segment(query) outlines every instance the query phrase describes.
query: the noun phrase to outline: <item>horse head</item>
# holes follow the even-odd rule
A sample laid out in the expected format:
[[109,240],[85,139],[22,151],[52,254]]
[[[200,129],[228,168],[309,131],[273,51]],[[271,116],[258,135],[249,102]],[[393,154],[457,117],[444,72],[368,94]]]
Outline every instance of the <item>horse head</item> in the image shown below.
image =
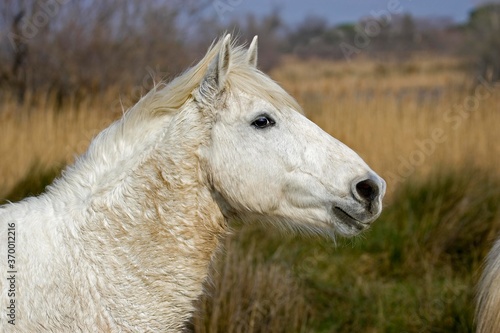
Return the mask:
[[386,184],[354,151],[325,132],[303,115],[297,102],[276,83],[257,69],[257,37],[253,40],[248,50],[232,45],[229,34],[214,46],[217,51],[207,68],[201,81],[193,93],[193,97],[199,111],[210,120],[210,134],[208,140],[198,148],[202,167],[215,198],[227,219],[258,220],[291,229],[330,235],[338,234],[352,236],[366,229],[381,213]]

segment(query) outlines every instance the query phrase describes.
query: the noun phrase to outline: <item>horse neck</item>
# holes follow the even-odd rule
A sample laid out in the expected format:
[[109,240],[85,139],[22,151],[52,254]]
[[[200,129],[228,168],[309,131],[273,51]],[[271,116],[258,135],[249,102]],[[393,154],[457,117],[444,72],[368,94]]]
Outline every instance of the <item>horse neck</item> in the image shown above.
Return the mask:
[[[207,275],[210,262],[218,246],[220,238],[226,232],[225,221],[206,181],[196,151],[208,134],[197,118],[197,112],[188,112],[183,116],[175,114],[161,134],[156,134],[155,142],[149,143],[136,161],[119,161],[113,166],[110,158],[99,157],[109,162],[104,168],[95,165],[99,160],[92,157],[93,151],[82,159],[73,169],[68,171],[63,180],[70,179],[62,187],[68,192],[69,184],[75,185],[76,192],[81,191],[85,194],[74,194],[80,200],[77,218],[79,225],[66,233],[73,238],[69,242],[75,257],[82,255],[84,260],[95,273],[88,270],[80,274],[95,274],[95,278],[102,281],[102,293],[111,294],[116,308],[125,309],[128,304],[136,304],[144,314],[151,310],[151,303],[161,303],[162,309],[153,308],[159,313],[177,309],[189,314],[192,309],[192,302],[202,291],[202,284]],[[89,184],[80,185],[71,179],[79,177],[88,170],[96,173],[87,177]],[[143,295],[156,295],[162,299],[151,300]],[[124,283],[124,279],[145,282],[140,284],[135,283]],[[114,313],[114,317],[125,317],[127,313]],[[100,149],[96,144],[94,151],[99,153]],[[199,124],[194,127],[188,128],[190,124]],[[102,148],[101,153],[105,154],[106,150]],[[165,320],[173,319],[167,315]]]
[[[112,269],[104,268],[112,274],[108,277],[114,281],[120,276],[142,275],[146,271],[150,279],[153,275],[163,284],[175,284],[176,279],[186,280],[186,275],[192,279],[193,290],[201,293],[201,283],[205,279],[211,259],[218,246],[220,237],[225,233],[225,222],[218,206],[213,198],[202,171],[196,151],[208,134],[199,119],[199,112],[183,112],[170,118],[167,130],[164,126],[161,134],[157,134],[154,142],[146,144],[143,152],[137,152],[140,156],[134,156],[135,162],[122,160],[114,166],[110,164],[100,168],[101,173],[88,176],[90,183],[85,190],[89,196],[83,200],[87,203],[83,219],[85,223],[81,226],[82,246],[89,259],[93,257],[89,254],[96,251],[95,258],[99,258],[95,264],[109,267],[112,263],[105,263],[101,253],[106,250],[117,255],[111,260],[121,262]],[[100,169],[95,164],[97,160],[90,155],[83,159],[90,159],[91,171]],[[83,165],[82,170],[88,170],[89,166]],[[130,267],[137,267],[136,271],[131,272]],[[126,275],[119,271],[126,268]],[[95,152],[100,150],[96,145]],[[106,156],[100,157],[105,160]]]

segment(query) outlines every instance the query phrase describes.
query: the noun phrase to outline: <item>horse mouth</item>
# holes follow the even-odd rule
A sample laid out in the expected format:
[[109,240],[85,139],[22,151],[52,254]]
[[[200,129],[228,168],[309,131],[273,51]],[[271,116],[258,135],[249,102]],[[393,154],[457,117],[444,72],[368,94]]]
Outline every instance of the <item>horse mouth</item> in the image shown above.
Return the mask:
[[364,223],[358,220],[352,216],[344,210],[342,208],[335,206],[333,210],[334,215],[343,223],[350,226],[355,228],[356,229],[361,231],[367,227],[367,224]]

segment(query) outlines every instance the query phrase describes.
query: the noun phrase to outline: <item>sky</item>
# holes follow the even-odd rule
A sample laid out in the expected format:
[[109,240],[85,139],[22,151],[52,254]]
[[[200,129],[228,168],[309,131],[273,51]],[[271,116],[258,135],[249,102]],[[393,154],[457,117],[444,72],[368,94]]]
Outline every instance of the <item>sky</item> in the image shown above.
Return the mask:
[[212,5],[214,12],[223,20],[230,20],[236,17],[242,17],[249,13],[261,16],[268,13],[277,8],[285,22],[291,24],[300,23],[306,16],[316,16],[324,18],[332,25],[359,21],[360,18],[373,16],[384,11],[391,14],[404,13],[409,13],[417,17],[429,16],[438,17],[448,17],[457,23],[465,22],[471,10],[478,4],[485,1],[477,0],[214,0]]

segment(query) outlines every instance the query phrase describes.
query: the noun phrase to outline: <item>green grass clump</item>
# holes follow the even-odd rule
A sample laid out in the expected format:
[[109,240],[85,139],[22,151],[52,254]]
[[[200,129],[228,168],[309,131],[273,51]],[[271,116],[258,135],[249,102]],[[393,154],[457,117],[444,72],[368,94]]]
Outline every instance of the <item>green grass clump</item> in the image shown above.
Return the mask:
[[[353,240],[342,240],[336,245],[325,239],[283,236],[256,226],[244,226],[234,238],[229,241],[227,255],[234,259],[220,261],[210,296],[205,296],[199,316],[211,322],[212,331],[245,332],[282,332],[278,329],[258,329],[249,325],[227,330],[236,312],[242,313],[271,298],[277,302],[300,304],[300,310],[287,308],[273,313],[272,320],[286,325],[294,321],[300,324],[284,331],[294,332],[473,332],[474,294],[482,259],[488,251],[500,228],[500,180],[480,170],[464,169],[438,172],[425,179],[411,180],[398,189],[382,215],[369,232]],[[260,284],[260,296],[249,294],[257,280]],[[204,322],[203,329],[195,325],[196,332],[205,332],[208,324]],[[277,280],[276,274],[284,275],[287,282]],[[248,309],[235,309],[245,303]],[[231,272],[231,278],[227,281],[227,272]],[[241,281],[235,286],[231,281]],[[212,315],[217,310],[217,319]],[[267,309],[269,315],[274,310]]]
[[[403,274],[426,265],[446,265],[455,271],[466,270],[480,261],[489,249],[500,227],[499,215],[500,181],[481,170],[467,170],[439,172],[424,181],[411,181],[395,193],[395,198],[382,217],[382,227],[374,227],[373,232],[361,246],[368,251],[387,251],[393,262],[398,262]],[[384,243],[377,240],[389,237],[391,242]]]

